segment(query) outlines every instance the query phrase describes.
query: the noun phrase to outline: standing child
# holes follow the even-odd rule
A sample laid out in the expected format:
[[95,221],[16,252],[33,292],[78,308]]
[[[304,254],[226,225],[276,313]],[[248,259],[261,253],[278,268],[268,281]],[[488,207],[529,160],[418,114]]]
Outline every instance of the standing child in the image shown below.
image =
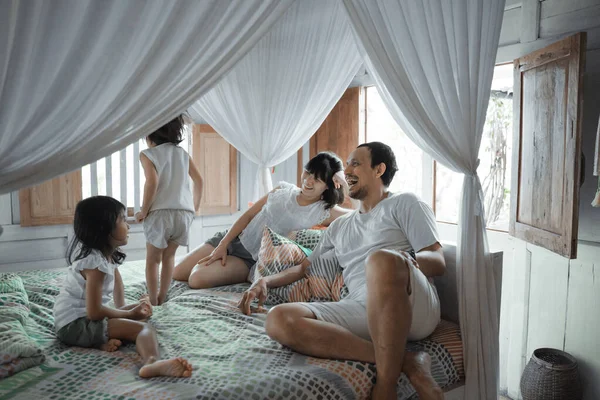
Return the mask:
[[[67,256],[70,266],[68,270],[64,285],[57,297],[54,308],[55,327],[58,339],[69,346],[96,347],[109,352],[116,351],[123,340],[135,342],[136,349],[142,358],[143,365],[139,372],[140,377],[166,376],[187,377],[191,376],[192,367],[184,358],[178,358],[159,360],[158,343],[154,329],[146,323],[141,321],[152,315],[152,308],[147,299],[143,299],[136,303],[125,306],[123,281],[117,268],[126,256],[118,248],[127,244],[129,227],[126,221],[125,206],[115,199],[105,196],[96,196],[80,201],[77,205],[74,218],[74,238],[69,247]],[[109,307],[114,293],[114,308]]]
[[[198,210],[202,194],[203,181],[198,169],[185,150],[177,145],[181,142],[185,123],[183,114],[174,119],[154,132],[146,138],[149,148],[141,152],[140,161],[143,167],[146,180],[141,211],[136,214],[136,220],[143,223],[144,231],[147,243],[146,270],[146,279],[151,305],[161,305],[165,300],[172,278],[176,251],[179,245],[187,246],[189,229],[194,216],[194,212]],[[194,194],[192,199],[188,176],[192,178],[194,185]],[[159,290],[158,269],[162,261]]]

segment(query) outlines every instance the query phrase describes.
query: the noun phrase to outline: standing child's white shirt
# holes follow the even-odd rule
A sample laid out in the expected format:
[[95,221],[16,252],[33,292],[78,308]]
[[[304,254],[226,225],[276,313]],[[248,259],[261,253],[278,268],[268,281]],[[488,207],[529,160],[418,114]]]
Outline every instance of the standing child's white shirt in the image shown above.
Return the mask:
[[189,155],[184,149],[172,143],[165,143],[151,148],[146,149],[141,152],[154,164],[158,175],[158,183],[156,195],[149,211],[161,210],[162,209],[185,210],[194,212],[194,204],[189,182]]
[[80,318],[87,316],[86,305],[86,281],[80,272],[86,269],[90,270],[97,269],[106,274],[102,288],[102,305],[107,306],[112,299],[114,288],[114,273],[118,265],[111,263],[97,250],[92,250],[88,256],[73,263],[68,269],[64,283],[56,300],[54,307],[55,328],[57,332],[63,327],[72,322]]

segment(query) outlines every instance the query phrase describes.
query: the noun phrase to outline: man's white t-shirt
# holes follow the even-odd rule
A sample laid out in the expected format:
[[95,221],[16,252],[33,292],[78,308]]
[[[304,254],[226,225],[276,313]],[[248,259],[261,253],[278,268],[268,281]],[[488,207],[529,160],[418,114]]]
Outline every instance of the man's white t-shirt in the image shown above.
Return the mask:
[[393,249],[407,251],[413,250],[417,252],[439,241],[435,217],[431,208],[412,193],[391,193],[367,213],[361,213],[357,210],[335,220],[324,233],[315,251],[308,257],[310,262],[322,254],[333,249],[343,272],[344,281],[350,291],[348,297],[361,302],[366,302],[366,284],[365,261],[371,252],[382,249]]

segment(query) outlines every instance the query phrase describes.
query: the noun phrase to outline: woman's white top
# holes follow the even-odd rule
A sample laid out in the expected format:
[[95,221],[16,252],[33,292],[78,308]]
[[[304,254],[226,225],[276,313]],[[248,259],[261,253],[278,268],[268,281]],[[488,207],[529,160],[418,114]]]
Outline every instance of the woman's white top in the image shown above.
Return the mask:
[[261,210],[252,220],[240,235],[240,240],[242,244],[252,255],[255,260],[258,258],[264,228],[268,227],[279,235],[286,235],[295,230],[306,229],[320,224],[331,216],[324,201],[318,201],[306,206],[300,206],[297,200],[297,196],[301,193],[301,189],[295,185],[282,181],[276,186],[280,187],[268,195],[266,203]]
[[105,306],[109,304],[113,297],[114,285],[114,278],[115,270],[119,265],[111,263],[97,250],[93,250],[88,256],[75,262],[69,267],[62,287],[54,305],[54,311],[55,327],[56,331],[79,318],[87,316],[86,307],[86,281],[80,272],[85,269],[91,270],[97,269],[106,274],[102,288],[102,304]]
[[194,212],[194,206],[189,177],[189,154],[179,146],[172,143],[165,143],[154,147],[143,150],[141,153],[145,155],[154,165],[158,175],[158,184],[155,198],[149,210],[167,209],[186,210]]

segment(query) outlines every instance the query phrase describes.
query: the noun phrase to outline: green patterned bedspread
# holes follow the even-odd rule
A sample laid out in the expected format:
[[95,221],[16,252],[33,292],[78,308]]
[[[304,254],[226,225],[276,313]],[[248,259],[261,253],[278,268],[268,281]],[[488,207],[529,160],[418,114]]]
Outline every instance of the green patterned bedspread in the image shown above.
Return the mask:
[[[194,366],[192,378],[156,378],[145,380],[137,376],[140,360],[132,343],[113,353],[66,346],[57,341],[53,327],[52,307],[63,278],[64,270],[20,272],[30,303],[30,317],[24,329],[46,353],[45,363],[0,381],[0,398],[35,399],[173,399],[367,399],[375,377],[374,365],[359,362],[327,360],[304,356],[293,352],[268,338],[264,329],[265,314],[243,315],[236,308],[237,301],[248,285],[244,284],[205,290],[190,290],[187,285],[177,282],[172,284],[167,301],[163,306],[155,307],[151,322],[156,327],[163,357],[186,357]],[[125,283],[126,302],[133,302],[145,292],[144,261],[126,262],[120,269]],[[433,354],[434,374],[441,385],[449,385],[459,380],[459,376],[447,353],[438,357]],[[403,375],[398,384],[398,398],[405,399],[414,395],[414,391]]]

